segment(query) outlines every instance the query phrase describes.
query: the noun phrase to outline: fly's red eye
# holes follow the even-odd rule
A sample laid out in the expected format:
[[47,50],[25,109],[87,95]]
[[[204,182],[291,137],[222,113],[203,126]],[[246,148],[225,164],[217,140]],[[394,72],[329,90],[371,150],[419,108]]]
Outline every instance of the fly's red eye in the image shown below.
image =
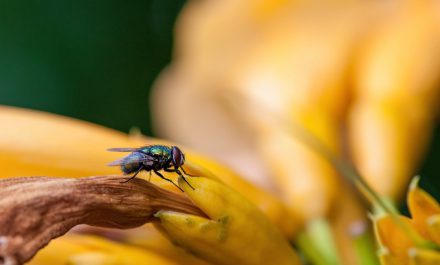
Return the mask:
[[182,165],[184,161],[183,153],[181,151],[178,147],[174,146],[172,148],[172,158],[174,166],[176,166],[178,167]]

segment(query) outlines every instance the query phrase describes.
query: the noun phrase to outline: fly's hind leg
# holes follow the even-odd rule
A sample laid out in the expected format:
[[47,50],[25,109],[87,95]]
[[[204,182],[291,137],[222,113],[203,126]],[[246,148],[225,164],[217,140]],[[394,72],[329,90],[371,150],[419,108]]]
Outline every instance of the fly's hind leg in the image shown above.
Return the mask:
[[170,182],[180,190],[183,192],[184,192],[180,187],[171,180],[165,177],[160,173],[156,170],[154,170],[154,174],[155,173],[161,178],[165,180]]
[[140,167],[135,173],[135,174],[124,181],[120,182],[121,183],[125,183],[133,179],[139,174],[142,169],[144,169],[143,165],[142,167],[141,165]]

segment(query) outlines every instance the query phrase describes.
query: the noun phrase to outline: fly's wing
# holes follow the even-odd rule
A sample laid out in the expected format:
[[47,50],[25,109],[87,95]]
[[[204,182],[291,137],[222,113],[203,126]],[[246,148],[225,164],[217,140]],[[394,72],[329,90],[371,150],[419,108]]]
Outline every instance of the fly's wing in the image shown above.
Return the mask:
[[159,161],[154,157],[149,155],[144,154],[144,155],[141,160],[144,166],[153,166],[155,162]]
[[124,158],[118,159],[108,164],[108,166],[119,166],[124,164],[125,156]]
[[107,151],[116,152],[134,152],[139,150],[139,148],[110,148],[108,149],[107,150]]
[[153,166],[156,161],[157,163],[157,159],[152,156],[143,153],[137,152],[136,153],[130,154],[124,157],[114,161],[108,164],[108,166],[119,166],[129,164],[136,164],[141,163],[145,165],[146,166]]

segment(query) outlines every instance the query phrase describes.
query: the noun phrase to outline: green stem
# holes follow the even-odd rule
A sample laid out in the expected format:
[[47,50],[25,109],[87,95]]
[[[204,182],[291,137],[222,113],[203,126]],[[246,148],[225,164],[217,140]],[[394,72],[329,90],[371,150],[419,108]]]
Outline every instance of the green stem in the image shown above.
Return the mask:
[[351,234],[359,264],[362,265],[380,265],[379,261],[376,255],[374,240],[371,234],[372,233],[368,233],[367,225],[363,222],[358,222],[353,224],[351,228]]
[[309,223],[304,231],[300,232],[296,239],[296,243],[301,250],[313,264],[318,265],[339,265],[341,264],[339,260],[338,255],[334,241],[333,236],[328,223],[323,219],[315,219]]

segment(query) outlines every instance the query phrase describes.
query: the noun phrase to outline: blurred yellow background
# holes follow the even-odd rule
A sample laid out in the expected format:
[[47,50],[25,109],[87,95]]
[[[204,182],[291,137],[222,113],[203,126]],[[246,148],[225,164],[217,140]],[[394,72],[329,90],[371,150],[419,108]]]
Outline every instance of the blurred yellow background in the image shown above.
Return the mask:
[[[353,258],[350,243],[345,231],[350,224],[365,219],[369,205],[340,173],[317,152],[296,136],[292,126],[310,133],[333,154],[354,165],[376,192],[398,205],[403,200],[412,176],[422,174],[421,185],[438,199],[440,183],[438,107],[440,96],[440,4],[436,1],[350,1],[227,0],[223,1],[138,1],[128,4],[115,1],[102,1],[87,3],[41,1],[33,3],[21,2],[4,2],[0,4],[0,48],[0,59],[4,62],[0,68],[0,104],[33,108],[75,117],[124,131],[141,132],[175,142],[222,162],[256,185],[276,196],[287,205],[296,222],[306,224],[312,220],[326,218],[334,232],[340,253],[348,265]],[[21,160],[9,155],[6,159]]]

